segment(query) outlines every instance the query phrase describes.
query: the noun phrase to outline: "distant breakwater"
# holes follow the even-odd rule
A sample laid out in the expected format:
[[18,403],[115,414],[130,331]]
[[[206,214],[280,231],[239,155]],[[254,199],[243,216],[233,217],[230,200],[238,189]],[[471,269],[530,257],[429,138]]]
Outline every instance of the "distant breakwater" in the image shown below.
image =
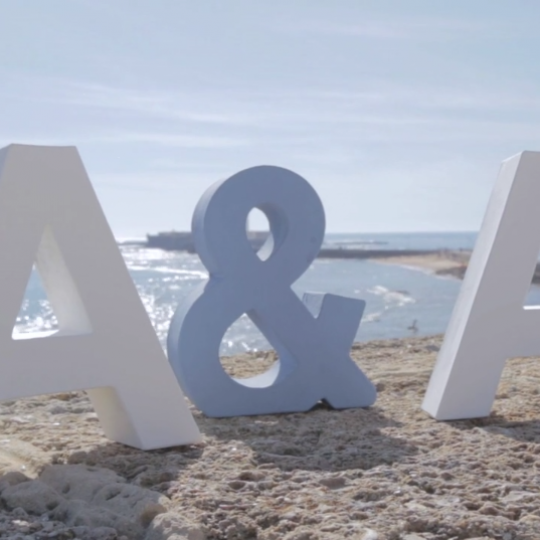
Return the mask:
[[439,250],[411,250],[405,249],[399,250],[379,249],[381,250],[365,249],[335,248],[323,248],[319,251],[318,258],[337,259],[366,259],[389,258],[409,256],[422,256],[433,255],[439,253]]
[[[424,256],[438,254],[440,250],[381,249],[347,248],[339,246],[340,247],[322,247],[316,258],[335,259],[366,259],[389,258],[407,256]],[[142,241],[129,242],[130,245],[137,245],[141,247],[162,249],[166,251],[175,251],[192,253],[196,253],[195,246],[190,233],[186,232],[173,232],[169,233],[161,233],[157,235],[148,235],[146,242]],[[248,233],[248,240],[256,251],[263,245],[266,240],[267,236],[260,233]]]

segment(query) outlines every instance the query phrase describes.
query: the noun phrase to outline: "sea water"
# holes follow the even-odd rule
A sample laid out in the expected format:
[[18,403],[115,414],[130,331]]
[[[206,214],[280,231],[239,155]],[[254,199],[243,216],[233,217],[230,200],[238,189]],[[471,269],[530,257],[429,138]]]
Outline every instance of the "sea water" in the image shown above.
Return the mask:
[[[462,282],[452,277],[441,277],[424,270],[363,260],[316,259],[308,270],[292,287],[299,296],[304,292],[331,293],[366,300],[366,309],[356,336],[357,341],[438,334],[445,331]],[[208,274],[197,255],[180,252],[171,252],[120,243],[120,248],[132,278],[161,343],[165,345],[170,320],[177,306],[193,288],[208,278]],[[476,237],[475,233],[429,233],[397,234],[329,234],[325,240],[325,245],[355,248],[380,249],[473,249]],[[15,329],[16,333],[38,332],[56,329],[56,321],[36,272],[31,276]],[[221,347],[221,355],[229,355],[251,350],[270,349],[270,345],[247,316],[243,316],[226,332]],[[527,303],[540,305],[540,288],[532,286]]]

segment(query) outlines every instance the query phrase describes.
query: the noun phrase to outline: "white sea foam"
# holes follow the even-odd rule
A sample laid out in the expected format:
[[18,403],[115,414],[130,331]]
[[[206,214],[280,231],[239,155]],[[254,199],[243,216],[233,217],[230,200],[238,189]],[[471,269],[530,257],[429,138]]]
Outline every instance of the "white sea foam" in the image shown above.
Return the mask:
[[397,305],[399,308],[408,304],[415,303],[415,299],[411,297],[409,293],[405,291],[401,291],[391,290],[381,285],[375,285],[375,286],[367,290],[367,292],[381,297],[386,304]]
[[120,245],[125,244],[140,243],[142,244],[147,241],[146,237],[115,237],[116,242]]
[[397,264],[397,266],[410,270],[417,272],[419,272],[430,275],[435,275],[435,274],[434,270],[429,268],[411,265],[401,264]]
[[161,267],[138,265],[129,265],[128,267],[130,271],[150,271],[159,273],[164,274],[169,274],[185,276],[191,278],[204,279],[208,279],[208,273],[203,271],[197,270],[190,270],[167,267]]
[[375,313],[370,313],[363,316],[361,322],[364,323],[380,322],[383,312],[373,312]]

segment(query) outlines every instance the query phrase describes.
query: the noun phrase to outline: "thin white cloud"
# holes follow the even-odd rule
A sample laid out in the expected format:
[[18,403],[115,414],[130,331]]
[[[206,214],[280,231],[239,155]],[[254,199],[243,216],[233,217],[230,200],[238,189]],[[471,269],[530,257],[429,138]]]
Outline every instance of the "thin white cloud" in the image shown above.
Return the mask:
[[0,69],[0,79],[3,83],[0,87],[0,98],[14,102],[59,105],[64,108],[69,107],[94,110],[113,111],[117,113],[127,112],[139,117],[160,118],[213,125],[250,125],[255,122],[251,116],[240,112],[230,113],[215,105],[215,96],[204,92],[200,95],[173,91],[158,91],[154,89],[137,89],[80,81],[57,77],[47,77],[9,71]]
[[145,133],[128,132],[111,139],[111,142],[116,142],[127,143],[134,142],[155,144],[175,148],[229,148],[249,146],[252,143],[248,140],[231,137],[217,137],[158,133],[151,132]]
[[91,180],[97,186],[101,188],[114,189],[133,189],[139,191],[152,191],[161,190],[174,192],[181,191],[200,191],[205,186],[219,179],[220,175],[217,171],[209,170],[203,173],[200,171],[179,168],[174,171],[153,171],[130,173],[111,173],[95,171],[90,173]]
[[280,26],[278,30],[285,31],[289,33],[309,33],[332,36],[345,36],[381,40],[443,40],[473,36],[481,32],[483,37],[495,36],[498,26],[485,22],[463,20],[431,19],[409,21],[405,20],[393,21],[389,20],[381,21],[377,20],[365,21],[358,23],[336,23],[325,21],[308,21],[287,25]]
[[78,134],[67,134],[63,136],[47,137],[15,135],[0,134],[0,148],[12,144],[19,144],[53,146],[89,145],[100,144],[122,144],[143,143],[172,148],[195,149],[212,149],[245,147],[250,145],[252,141],[231,137],[217,137],[174,134],[155,132],[131,132],[115,133],[105,132],[101,134],[97,133],[89,136],[82,136]]
[[[373,80],[363,81],[362,88],[277,89],[245,88],[238,92],[203,89],[198,93],[186,94],[165,89],[119,87],[50,77],[46,78],[12,73],[0,88],[0,97],[7,97],[2,103],[10,103],[14,95],[23,102],[26,114],[24,127],[14,115],[10,126],[8,109],[0,127],[0,146],[15,142],[30,144],[92,146],[101,145],[124,145],[123,151],[135,145],[148,145],[155,154],[152,159],[170,158],[171,154],[205,163],[198,152],[189,157],[189,150],[216,151],[238,149],[250,159],[268,160],[276,156],[293,156],[303,163],[312,161],[328,167],[354,164],[367,149],[372,153],[397,147],[411,147],[415,144],[433,148],[493,145],[504,145],[514,152],[540,139],[540,99],[534,88],[509,83],[495,88],[479,85],[473,89]],[[41,115],[48,114],[47,120],[32,121],[32,107]],[[220,152],[215,158],[227,160],[226,152]],[[169,168],[155,164],[156,170]]]
[[[458,83],[452,88],[419,82],[406,84],[371,79],[362,82],[362,90],[340,89],[270,89],[266,90],[243,88],[237,91],[222,91],[202,90],[198,94],[153,89],[120,87],[48,77],[37,77],[24,74],[3,73],[0,69],[0,98],[6,103],[24,103],[27,110],[34,104],[56,105],[63,113],[71,109],[93,115],[100,111],[109,120],[121,116],[118,121],[169,121],[168,127],[181,128],[191,123],[213,135],[230,128],[239,130],[283,128],[317,124],[376,124],[413,125],[440,123],[444,117],[454,121],[456,112],[466,114],[472,111],[483,121],[488,113],[500,118],[501,112],[534,114],[540,112],[540,97],[536,89],[510,82],[497,88],[479,83],[475,88],[461,88]],[[174,139],[163,135],[162,142],[174,146]],[[206,133],[196,133],[209,140],[202,145],[213,146]]]
[[252,120],[245,115],[237,114],[232,115],[222,112],[213,112],[202,110],[196,110],[196,100],[192,94],[184,94],[176,92],[158,92],[150,90],[145,91],[91,84],[70,83],[71,92],[67,102],[73,105],[94,108],[110,109],[118,111],[126,111],[151,116],[155,116],[206,124],[240,125],[251,124]]

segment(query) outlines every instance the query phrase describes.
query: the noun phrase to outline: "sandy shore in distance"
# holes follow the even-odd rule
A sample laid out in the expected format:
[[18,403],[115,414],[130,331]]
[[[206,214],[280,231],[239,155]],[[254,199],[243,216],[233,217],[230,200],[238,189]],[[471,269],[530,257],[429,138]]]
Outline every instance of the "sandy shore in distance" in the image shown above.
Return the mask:
[[427,270],[439,275],[449,275],[463,280],[471,254],[468,250],[442,250],[439,252],[426,255],[408,255],[373,259],[373,262],[378,262],[386,264],[395,264],[405,266],[414,267]]
[[[433,337],[354,344],[352,356],[376,384],[380,395],[374,407],[334,412],[322,405],[307,413],[212,420],[192,409],[205,437],[201,445],[145,452],[107,441],[84,393],[68,393],[42,398],[31,398],[0,404],[0,481],[0,538],[14,538],[187,540],[443,540],[458,539],[535,540],[540,539],[540,362],[536,359],[514,359],[506,366],[491,417],[485,419],[437,423],[421,410],[421,403],[441,339]],[[246,376],[274,361],[272,352],[226,359],[227,369],[238,376]]]

